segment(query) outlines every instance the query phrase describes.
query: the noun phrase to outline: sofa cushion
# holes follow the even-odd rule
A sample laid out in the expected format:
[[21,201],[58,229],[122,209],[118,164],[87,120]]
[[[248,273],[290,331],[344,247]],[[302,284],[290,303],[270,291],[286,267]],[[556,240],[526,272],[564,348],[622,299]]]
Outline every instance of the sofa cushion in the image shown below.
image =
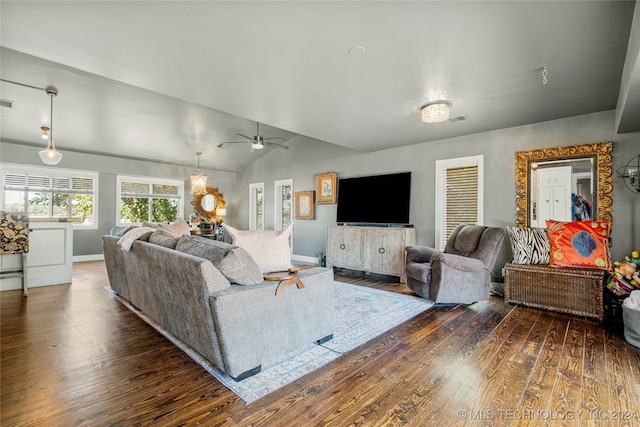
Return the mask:
[[157,226],[157,230],[152,233],[149,238],[149,242],[173,249],[175,248],[180,238],[185,235],[190,235],[190,231],[188,223],[184,219],[180,218],[174,223],[170,224],[159,223]]
[[563,222],[548,220],[546,221],[551,249],[551,266],[567,266],[590,267],[610,269],[611,265],[609,250],[609,239],[611,227],[611,221],[581,221]]
[[136,226],[132,225],[129,225],[125,226],[115,226],[111,228],[109,235],[112,236],[117,237],[121,237],[129,231],[134,228],[136,228]]
[[454,244],[454,248],[458,251],[465,254],[472,253],[478,248],[478,244],[486,227],[482,226],[469,225],[462,228],[459,232],[455,240]]
[[291,223],[281,231],[249,230],[239,230],[227,225],[225,227],[226,232],[231,236],[233,244],[245,249],[253,258],[261,268],[262,273],[287,270],[291,267],[291,250],[289,244],[289,238],[293,227],[293,223]]
[[175,250],[197,256],[209,260],[225,277],[229,282],[241,285],[255,285],[263,282],[263,276],[260,268],[254,259],[250,256],[248,252],[242,248],[225,243],[198,236],[182,236],[179,240]]
[[507,226],[507,230],[510,238],[513,255],[513,264],[549,264],[550,252],[550,245],[546,228],[529,228],[513,227]]

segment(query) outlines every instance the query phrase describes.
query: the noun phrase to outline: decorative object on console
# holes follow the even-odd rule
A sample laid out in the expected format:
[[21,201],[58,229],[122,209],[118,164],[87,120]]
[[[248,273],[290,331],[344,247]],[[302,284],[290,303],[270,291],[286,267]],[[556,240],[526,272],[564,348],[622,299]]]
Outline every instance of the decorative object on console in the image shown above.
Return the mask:
[[618,177],[623,179],[626,188],[633,193],[640,194],[640,154],[630,159],[628,163],[624,166],[617,169],[617,173]]
[[201,196],[207,194],[207,175],[201,173],[199,167],[199,159],[202,152],[197,152],[197,168],[196,172],[190,175],[191,187],[191,195],[197,195]]
[[[57,89],[52,86],[46,87],[46,92],[50,97],[50,121],[48,129],[47,127],[48,137],[48,145],[46,149],[39,152],[39,156],[43,162],[48,165],[57,165],[60,161],[62,159],[63,155],[55,149],[53,138],[53,99],[58,93]],[[43,131],[43,135],[44,135],[46,126],[40,127]]]
[[513,254],[513,264],[549,264],[550,254],[550,244],[546,228],[529,228],[513,227],[507,226],[507,230],[509,235]]
[[421,108],[421,115],[422,121],[431,124],[439,123],[449,120],[451,105],[450,101],[444,100],[439,100],[428,103]]
[[299,192],[295,192],[295,219],[308,220],[314,220],[314,191],[301,191]]
[[609,240],[611,232],[611,221],[582,221],[562,222],[546,220],[551,250],[550,262],[552,266],[581,267],[588,267],[606,269],[611,269],[609,250]]
[[291,223],[282,230],[277,231],[259,230],[238,230],[228,225],[225,227],[226,231],[232,238],[232,244],[243,248],[253,257],[260,267],[263,273],[288,270],[291,266],[291,250],[289,244],[289,240],[293,227],[293,223]]
[[337,197],[337,173],[324,173],[316,175],[316,192],[317,198],[316,202],[319,204],[332,204],[336,203]]

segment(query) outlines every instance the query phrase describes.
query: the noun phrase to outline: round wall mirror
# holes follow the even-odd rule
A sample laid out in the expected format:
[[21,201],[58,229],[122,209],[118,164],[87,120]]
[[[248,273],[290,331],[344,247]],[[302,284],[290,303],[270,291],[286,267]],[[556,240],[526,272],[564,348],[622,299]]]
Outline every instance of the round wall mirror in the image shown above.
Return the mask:
[[213,194],[207,194],[202,197],[200,201],[200,205],[203,210],[207,212],[213,212],[216,207],[217,203],[217,201]]
[[217,189],[207,185],[207,192],[203,195],[195,195],[192,204],[201,218],[212,222],[223,223],[224,219],[217,215],[217,210],[224,208],[225,204],[224,197]]

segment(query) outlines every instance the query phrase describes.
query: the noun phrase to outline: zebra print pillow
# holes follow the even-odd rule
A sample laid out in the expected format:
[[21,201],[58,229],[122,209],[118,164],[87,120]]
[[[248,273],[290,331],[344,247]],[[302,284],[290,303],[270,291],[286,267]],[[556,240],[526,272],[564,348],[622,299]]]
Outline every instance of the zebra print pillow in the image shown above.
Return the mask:
[[521,228],[508,226],[507,228],[511,243],[514,258],[512,264],[549,264],[550,256],[550,244],[546,228]]

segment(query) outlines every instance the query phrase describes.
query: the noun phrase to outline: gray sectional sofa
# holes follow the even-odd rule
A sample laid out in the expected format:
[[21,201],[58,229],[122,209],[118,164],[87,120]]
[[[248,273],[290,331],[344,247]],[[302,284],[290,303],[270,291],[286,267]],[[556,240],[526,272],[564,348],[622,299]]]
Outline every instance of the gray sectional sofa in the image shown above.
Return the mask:
[[[323,342],[331,339],[334,331],[333,270],[319,267],[301,270],[298,275],[304,285],[302,289],[288,285],[276,296],[279,281],[267,281],[248,286],[231,283],[209,260],[174,249],[140,240],[134,242],[129,252],[118,247],[119,237],[103,236],[104,255],[109,279],[112,290],[150,317],[221,370],[238,381],[259,372],[262,366],[294,350],[314,342]],[[185,236],[181,239],[205,239],[197,236]]]

